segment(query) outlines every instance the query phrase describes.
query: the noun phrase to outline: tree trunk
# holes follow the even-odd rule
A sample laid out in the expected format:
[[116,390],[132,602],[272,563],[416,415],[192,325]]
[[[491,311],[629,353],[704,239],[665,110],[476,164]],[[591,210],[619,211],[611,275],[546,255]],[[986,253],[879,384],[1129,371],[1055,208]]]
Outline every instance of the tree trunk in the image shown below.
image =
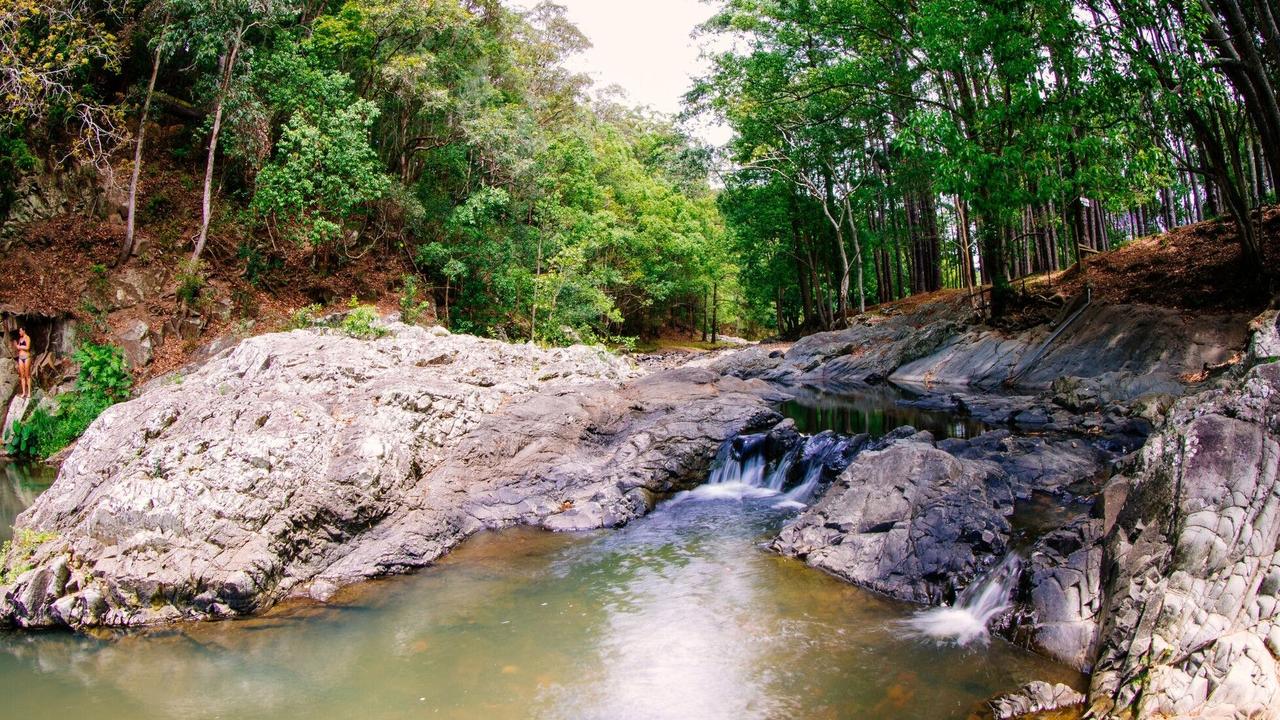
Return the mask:
[[713,345],[718,344],[719,331],[718,322],[718,283],[713,283],[712,316],[712,337],[711,341]]
[[219,92],[211,133],[204,180],[202,207],[202,223],[191,259],[195,261],[199,260],[206,242],[211,216],[211,205],[212,185],[217,145],[226,97],[228,93],[239,52],[242,36],[242,30],[237,30],[230,53],[225,66],[223,82]]
[[126,234],[119,259],[119,264],[125,263],[132,254],[134,246],[137,190],[143,160],[144,144],[149,108],[154,92],[161,60],[161,51],[158,47],[154,56],[152,70],[140,117],[127,205],[127,215]]

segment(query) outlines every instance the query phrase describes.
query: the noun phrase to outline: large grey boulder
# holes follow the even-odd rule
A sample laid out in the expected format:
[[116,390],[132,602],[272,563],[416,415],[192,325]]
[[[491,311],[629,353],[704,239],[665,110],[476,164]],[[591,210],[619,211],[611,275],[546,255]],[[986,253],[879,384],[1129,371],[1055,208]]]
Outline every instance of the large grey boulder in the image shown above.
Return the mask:
[[937,448],[926,437],[894,441],[887,448],[860,453],[818,502],[785,526],[771,547],[860,586],[903,600],[933,604],[954,600],[959,591],[1007,551],[1011,527],[1007,517],[1013,511],[1013,497],[1003,472],[995,463],[962,459]]
[[1127,499],[1106,542],[1106,599],[1099,641],[1100,651],[1091,685],[1089,718],[1166,717],[1280,717],[1280,675],[1275,656],[1280,652],[1280,443],[1280,362],[1255,367],[1237,387],[1210,391],[1176,404],[1165,427],[1145,446],[1142,469],[1131,479]]
[[196,370],[150,386],[138,399],[111,408],[94,423],[65,462],[56,482],[17,522],[51,536],[24,558],[9,558],[10,586],[0,588],[0,622],[28,626],[124,626],[255,613],[292,594],[324,598],[346,583],[424,566],[477,530],[525,523],[570,530],[620,524],[646,511],[657,495],[700,479],[720,443],[745,427],[771,424],[779,418],[767,407],[768,387],[701,371],[675,371],[638,380],[628,362],[584,346],[554,351],[451,335],[441,330],[394,326],[391,336],[367,342],[321,330],[253,337]]
[[1083,672],[1090,671],[1097,652],[1097,631],[1103,604],[1102,583],[1103,550],[1100,543],[1103,521],[1097,518],[1082,518],[1064,527],[1052,530],[1038,539],[1030,553],[1028,570],[1029,592],[1029,612],[1018,632],[1029,634],[1029,644],[1040,652]]

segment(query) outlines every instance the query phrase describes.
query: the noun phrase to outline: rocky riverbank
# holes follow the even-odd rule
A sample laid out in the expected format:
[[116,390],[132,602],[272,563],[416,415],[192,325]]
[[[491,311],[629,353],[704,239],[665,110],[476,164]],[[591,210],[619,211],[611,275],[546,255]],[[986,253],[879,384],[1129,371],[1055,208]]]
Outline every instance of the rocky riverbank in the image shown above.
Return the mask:
[[[925,389],[913,403],[1007,426],[970,439],[940,439],[906,427],[878,441],[852,437],[832,455],[834,482],[778,535],[773,548],[864,587],[915,603],[946,603],[1014,550],[1024,555],[1016,610],[997,621],[1005,635],[1094,676],[1087,701],[1095,718],[1237,713],[1279,717],[1275,617],[1280,588],[1277,464],[1280,460],[1280,329],[1275,311],[1248,322],[1222,317],[1160,335],[1152,325],[1176,320],[1162,311],[1085,308],[1127,340],[1119,354],[1102,347],[1108,332],[1066,324],[1009,334],[973,326],[941,304],[803,341],[788,351],[753,348],[709,363],[650,373],[591,348],[540,350],[398,325],[382,340],[356,340],[322,329],[248,339],[187,375],[153,382],[137,399],[106,412],[66,461],[58,481],[18,522],[32,540],[9,554],[0,595],[0,621],[23,626],[123,626],[246,615],[296,595],[324,600],[344,585],[429,564],[477,530],[523,524],[567,531],[619,526],[647,512],[660,497],[703,481],[717,448],[742,431],[765,431],[783,453],[802,441],[773,408],[784,396],[765,379],[843,386],[921,374],[975,365],[984,354],[1017,354],[971,388]],[[1036,686],[1038,692],[1005,698],[1001,715],[1075,696]],[[981,384],[1013,380],[1023,394],[993,394]],[[1037,366],[1043,361],[1060,374],[1051,381]]]
[[477,530],[527,523],[566,531],[620,525],[647,511],[660,495],[701,481],[718,444],[745,428],[775,422],[769,386],[691,368],[642,377],[628,362],[594,349],[544,350],[395,325],[389,337],[365,342],[328,331],[298,331],[249,339],[192,373],[154,384],[137,399],[112,408],[95,423],[64,464],[58,480],[17,522],[21,528],[39,528],[41,542],[10,554],[0,608],[2,621],[23,626],[126,626],[257,613],[291,594],[325,598],[344,584],[427,565]]
[[[902,433],[886,446],[857,455],[820,500],[785,527],[772,547],[849,581],[903,600],[929,603],[948,602],[983,571],[996,565],[1015,543],[1015,505],[1033,492],[1080,495],[1088,503],[1078,514],[1041,529],[1027,549],[1017,608],[999,622],[1010,637],[1093,675],[1087,702],[1090,718],[1163,717],[1280,717],[1280,677],[1275,657],[1280,651],[1280,500],[1280,316],[1270,311],[1251,322],[1252,344],[1240,343],[1239,364],[1200,392],[1173,402],[1169,412],[1150,412],[1157,426],[1138,454],[1124,456],[1104,439],[1091,447],[1086,438],[1105,432],[1105,422],[1076,439],[1048,440],[988,433],[971,441],[936,441],[926,433]],[[997,700],[992,709],[998,717],[1014,717],[1018,707],[1048,709],[1043,696]],[[1038,398],[1069,421],[1054,429],[1080,429],[1078,409],[1048,392]],[[1128,391],[1124,400],[1140,407],[1142,398]],[[1113,405],[1108,411],[1117,422],[1125,415]],[[1075,705],[1087,699],[1061,693]],[[941,352],[954,357],[956,343]]]

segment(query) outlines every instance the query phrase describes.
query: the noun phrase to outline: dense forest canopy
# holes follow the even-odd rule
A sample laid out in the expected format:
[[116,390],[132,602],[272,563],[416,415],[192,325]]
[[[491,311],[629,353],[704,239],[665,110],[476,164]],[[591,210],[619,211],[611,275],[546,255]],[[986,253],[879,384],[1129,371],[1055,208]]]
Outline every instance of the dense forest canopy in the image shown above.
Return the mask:
[[1263,258],[1258,229],[1261,205],[1273,201],[1280,168],[1280,119],[1275,92],[1280,76],[1280,6],[1272,0],[1176,0],[1170,3],[1147,0],[910,0],[728,0],[702,30],[728,46],[689,97],[697,109],[723,116],[737,132],[729,152],[736,166],[721,197],[753,313],[790,332],[838,325],[851,309],[924,291],[992,284],[992,311],[1000,313],[1017,278],[1064,268],[1125,240],[1218,215],[1237,222],[1243,281],[1264,290],[1276,272]]
[[[540,342],[613,341],[675,329],[705,333],[723,322],[745,333],[793,333],[839,326],[871,304],[941,288],[991,285],[990,310],[1000,313],[1019,277],[1062,269],[1128,238],[1217,215],[1236,220],[1244,281],[1264,288],[1274,280],[1256,228],[1260,206],[1273,201],[1280,168],[1280,9],[1274,0],[999,0],[723,0],[703,28],[713,63],[688,96],[689,113],[719,117],[735,130],[721,183],[710,181],[716,155],[670,120],[609,100],[563,62],[588,44],[561,7],[547,1],[525,11],[491,0],[150,0],[0,0],[0,172],[7,177],[72,163],[87,165],[128,193],[128,219],[119,257],[127,262],[136,244],[139,189],[162,160],[186,164],[200,208],[181,244],[193,262],[234,264],[248,281],[269,288],[281,255],[303,253],[314,273],[343,273],[354,259],[380,253],[408,267],[403,291],[429,295],[441,321],[458,330]],[[149,149],[161,117],[183,122],[188,132]],[[13,200],[15,182],[0,183],[0,217]]]
[[154,0],[149,3],[106,3],[93,0],[4,0],[0,15],[0,55],[3,59],[1,160],[11,172],[35,167],[37,148],[52,148],[55,164],[73,154],[130,185],[129,231],[120,255],[126,259],[134,242],[137,174],[146,175],[147,122],[162,113],[187,119],[196,130],[172,152],[202,171],[201,217],[193,220],[191,258],[204,259],[209,235],[237,224],[235,256],[251,274],[272,266],[270,255],[283,245],[306,250],[318,272],[342,272],[349,259],[371,252],[399,252],[412,268],[415,288],[433,288],[440,319],[459,330],[554,343],[650,334],[678,311],[684,323],[701,322],[706,297],[731,297],[736,276],[707,174],[710,154],[667,120],[592,95],[589,78],[566,70],[563,60],[588,42],[553,3],[518,12],[493,0],[355,0],[302,3],[273,0]]

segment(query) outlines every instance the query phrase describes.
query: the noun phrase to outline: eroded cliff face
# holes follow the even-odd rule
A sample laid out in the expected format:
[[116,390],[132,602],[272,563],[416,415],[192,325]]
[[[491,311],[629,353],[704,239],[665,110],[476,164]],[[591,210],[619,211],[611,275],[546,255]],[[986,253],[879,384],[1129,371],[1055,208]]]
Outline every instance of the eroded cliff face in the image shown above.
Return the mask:
[[366,342],[323,331],[298,331],[249,339],[189,375],[153,385],[136,400],[111,408],[94,424],[66,461],[56,483],[19,519],[17,527],[39,533],[39,543],[7,558],[7,587],[0,588],[0,621],[23,626],[125,626],[256,613],[290,594],[326,598],[343,584],[427,565],[476,530],[526,523],[562,530],[620,525],[650,509],[656,495],[701,479],[719,443],[746,427],[776,422],[764,383],[727,379],[705,370],[683,370],[642,378],[627,362],[590,348],[544,350],[395,325],[390,337]]
[[1280,680],[1276,659],[1280,646],[1280,362],[1257,366],[1236,386],[1207,392],[1178,402],[1163,429],[1145,446],[1142,469],[1132,478],[1116,480],[1129,486],[1126,501],[1105,541],[1104,607],[1099,656],[1090,694],[1090,717],[1280,717]]

